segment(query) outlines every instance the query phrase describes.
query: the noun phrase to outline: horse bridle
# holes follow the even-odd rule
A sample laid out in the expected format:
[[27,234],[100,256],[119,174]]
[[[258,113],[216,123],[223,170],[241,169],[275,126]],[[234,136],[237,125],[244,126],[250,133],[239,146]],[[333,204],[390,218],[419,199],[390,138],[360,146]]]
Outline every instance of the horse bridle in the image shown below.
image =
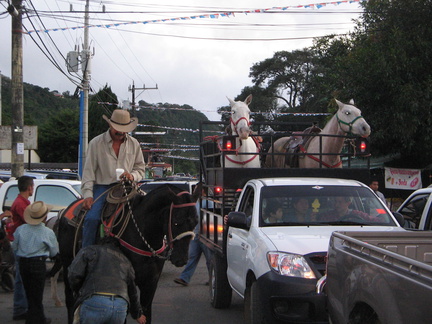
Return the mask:
[[[242,117],[237,120],[235,123],[231,116],[230,118],[230,122],[233,126],[234,131],[239,137],[236,127],[239,122],[244,119],[249,127],[251,124],[251,123],[246,117]],[[245,161],[237,161],[233,159],[231,159],[227,154],[226,159],[229,161],[235,164],[245,165],[253,160],[258,156],[256,155],[255,155],[251,158]],[[252,137],[257,147],[257,152],[255,153],[259,153],[259,144],[255,137]],[[236,149],[236,155],[240,149],[240,147]],[[240,142],[240,146],[242,144],[241,140]],[[220,148],[218,149],[222,150],[224,149]]]
[[237,131],[236,127],[239,122],[244,119],[246,122],[249,127],[251,123],[250,122],[246,117],[243,117],[239,118],[235,123],[234,121],[231,116],[230,118],[230,122],[233,126],[234,130],[237,135],[239,135]]
[[[188,231],[181,233],[174,238],[172,236],[172,217],[174,208],[179,208],[195,206],[194,202],[189,203],[177,204],[171,203],[170,210],[168,229],[168,245],[170,249],[167,256],[165,257],[161,255],[166,249],[167,245],[164,239],[161,248],[157,250],[154,250],[147,241],[139,228],[135,218],[133,214],[130,202],[130,196],[127,195],[127,191],[125,183],[126,181],[122,180],[121,183],[123,187],[124,193],[128,198],[126,202],[128,205],[128,213],[125,218],[122,228],[118,234],[109,233],[110,235],[115,237],[119,240],[120,244],[135,253],[143,256],[156,257],[165,259],[169,260],[173,249],[174,242],[180,240],[186,236],[190,236],[194,237],[195,235],[193,231]],[[123,233],[130,218],[132,220],[134,225],[138,233],[143,241],[147,247],[149,251],[143,250],[133,246],[122,239],[121,236]],[[182,191],[176,195],[179,196],[190,193],[186,191]],[[142,194],[142,191],[137,191],[141,194]]]
[[348,132],[343,131],[351,136],[352,134],[352,128],[354,123],[359,119],[364,119],[364,117],[360,115],[355,118],[350,122],[348,123],[344,121],[339,118],[338,113],[336,113],[336,116],[338,123],[340,129],[343,130],[341,124],[343,124],[349,126],[349,128]]

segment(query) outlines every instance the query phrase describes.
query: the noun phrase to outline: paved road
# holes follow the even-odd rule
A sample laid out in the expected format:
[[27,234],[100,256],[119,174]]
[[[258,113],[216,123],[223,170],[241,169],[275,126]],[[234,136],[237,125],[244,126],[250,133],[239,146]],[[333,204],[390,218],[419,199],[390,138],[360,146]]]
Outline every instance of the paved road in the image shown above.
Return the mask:
[[[207,277],[204,258],[202,258],[195,274],[189,286],[185,287],[177,285],[173,281],[180,273],[183,268],[177,268],[168,263],[166,263],[153,304],[153,324],[199,324],[203,323],[207,324],[232,323],[239,324],[243,323],[243,300],[233,292],[233,302],[229,309],[220,310],[212,308],[209,301],[208,288],[205,284]],[[66,311],[65,307],[56,307],[50,297],[50,283],[47,281],[44,298],[44,303],[46,316],[52,318],[52,324],[66,324]],[[0,324],[24,324],[24,321],[12,321],[12,303],[13,294],[0,291]],[[60,297],[64,302],[63,283],[59,281],[59,293]],[[132,318],[128,318],[128,323],[136,323]]]

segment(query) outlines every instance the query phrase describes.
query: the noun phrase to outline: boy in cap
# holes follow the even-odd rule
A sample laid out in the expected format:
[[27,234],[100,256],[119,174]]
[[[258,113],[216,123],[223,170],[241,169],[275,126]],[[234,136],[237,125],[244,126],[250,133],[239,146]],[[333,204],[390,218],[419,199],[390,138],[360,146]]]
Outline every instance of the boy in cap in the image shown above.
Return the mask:
[[56,237],[53,231],[45,226],[44,222],[51,207],[41,201],[37,201],[25,208],[24,215],[24,219],[26,223],[18,227],[14,234],[14,240],[12,244],[14,251],[19,257],[19,267],[28,303],[28,308],[26,320],[26,324],[36,323],[41,324],[47,324],[51,323],[51,319],[45,317],[43,306],[43,295],[46,276],[46,265],[45,260],[49,257],[55,257],[58,253],[58,245]]
[[128,111],[120,109],[115,109],[112,114],[111,119],[104,115],[103,118],[109,123],[109,130],[106,132],[97,136],[90,141],[82,177],[82,192],[84,199],[83,208],[88,210],[85,217],[83,231],[82,247],[86,247],[95,243],[97,231],[100,221],[100,214],[106,199],[107,190],[117,182],[116,173],[116,169],[123,169],[124,173],[120,175],[120,178],[125,178],[131,181],[139,181],[145,176],[145,163],[139,142],[134,138],[127,134],[135,129],[138,122],[137,118],[131,118]]

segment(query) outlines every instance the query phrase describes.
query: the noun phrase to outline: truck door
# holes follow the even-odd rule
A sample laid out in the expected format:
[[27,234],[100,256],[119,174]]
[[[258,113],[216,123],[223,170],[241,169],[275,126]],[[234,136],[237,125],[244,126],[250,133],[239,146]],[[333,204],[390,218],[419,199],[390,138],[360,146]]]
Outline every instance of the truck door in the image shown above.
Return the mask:
[[405,217],[405,221],[413,224],[413,228],[424,230],[430,230],[431,218],[431,197],[430,193],[420,193],[412,195],[409,200],[405,201],[401,207],[397,210]]
[[[228,266],[227,273],[229,281],[233,289],[243,295],[246,283],[245,280],[246,277],[245,272],[247,271],[249,254],[250,247],[248,243],[249,230],[230,227],[228,231],[227,248],[227,258]],[[244,212],[250,221],[252,220],[254,207],[254,199],[255,193],[252,186],[249,186],[244,189],[244,193],[240,202],[238,211]]]

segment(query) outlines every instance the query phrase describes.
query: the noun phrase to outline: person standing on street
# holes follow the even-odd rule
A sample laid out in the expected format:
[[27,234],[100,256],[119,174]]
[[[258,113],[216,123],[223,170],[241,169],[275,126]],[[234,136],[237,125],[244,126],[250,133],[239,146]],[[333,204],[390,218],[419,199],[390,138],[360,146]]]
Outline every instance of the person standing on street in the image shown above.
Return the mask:
[[46,259],[49,257],[53,258],[57,255],[59,251],[57,239],[53,231],[49,228],[45,226],[44,222],[51,207],[41,201],[37,201],[27,207],[24,212],[24,218],[27,223],[18,227],[14,234],[14,239],[12,246],[16,254],[19,258],[19,264],[20,272],[28,303],[28,309],[26,319],[26,324],[47,324],[51,323],[51,319],[45,317],[43,305],[43,296],[46,277]]
[[374,192],[386,205],[387,207],[387,202],[385,197],[384,194],[379,191],[378,192],[379,187],[379,183],[378,180],[372,179],[369,186]]
[[[10,234],[11,235],[14,240],[14,233],[20,226],[26,223],[24,217],[24,211],[30,204],[29,197],[33,195],[34,187],[34,183],[33,178],[26,176],[22,176],[18,178],[17,182],[19,193],[13,203],[10,210],[12,217],[12,224],[9,228]],[[13,320],[24,320],[27,316],[28,305],[23,283],[20,275],[19,258],[15,252],[15,277],[13,303]]]
[[[202,253],[204,255],[206,260],[206,264],[208,272],[210,271],[210,265],[212,254],[211,250],[203,243],[199,240],[199,223],[195,226],[194,232],[195,236],[193,240],[190,241],[188,254],[189,253],[188,261],[184,269],[180,275],[179,278],[175,278],[174,281],[176,283],[183,286],[188,286],[191,279],[195,271],[200,259]],[[213,208],[213,202],[203,198],[202,203],[204,208]],[[200,201],[197,201],[196,207],[198,215],[200,215]]]
[[77,298],[75,306],[75,314],[79,316],[79,324],[121,324],[125,323],[126,316],[129,309],[133,318],[140,324],[146,324],[146,318],[143,314],[140,305],[135,282],[135,273],[131,263],[127,257],[121,252],[117,239],[110,237],[104,237],[99,245],[94,245],[81,249],[74,259],[68,270],[68,278],[72,289]]
[[120,109],[115,109],[112,114],[111,119],[104,115],[103,118],[109,123],[109,130],[106,132],[97,136],[90,141],[82,177],[82,192],[84,199],[83,208],[88,210],[85,217],[83,231],[82,247],[86,247],[95,243],[97,231],[100,223],[100,214],[106,199],[107,190],[117,182],[116,169],[122,169],[123,171],[119,178],[124,178],[130,181],[140,181],[145,175],[145,163],[139,142],[134,138],[127,134],[135,129],[138,122],[138,118],[131,118],[128,111]]

